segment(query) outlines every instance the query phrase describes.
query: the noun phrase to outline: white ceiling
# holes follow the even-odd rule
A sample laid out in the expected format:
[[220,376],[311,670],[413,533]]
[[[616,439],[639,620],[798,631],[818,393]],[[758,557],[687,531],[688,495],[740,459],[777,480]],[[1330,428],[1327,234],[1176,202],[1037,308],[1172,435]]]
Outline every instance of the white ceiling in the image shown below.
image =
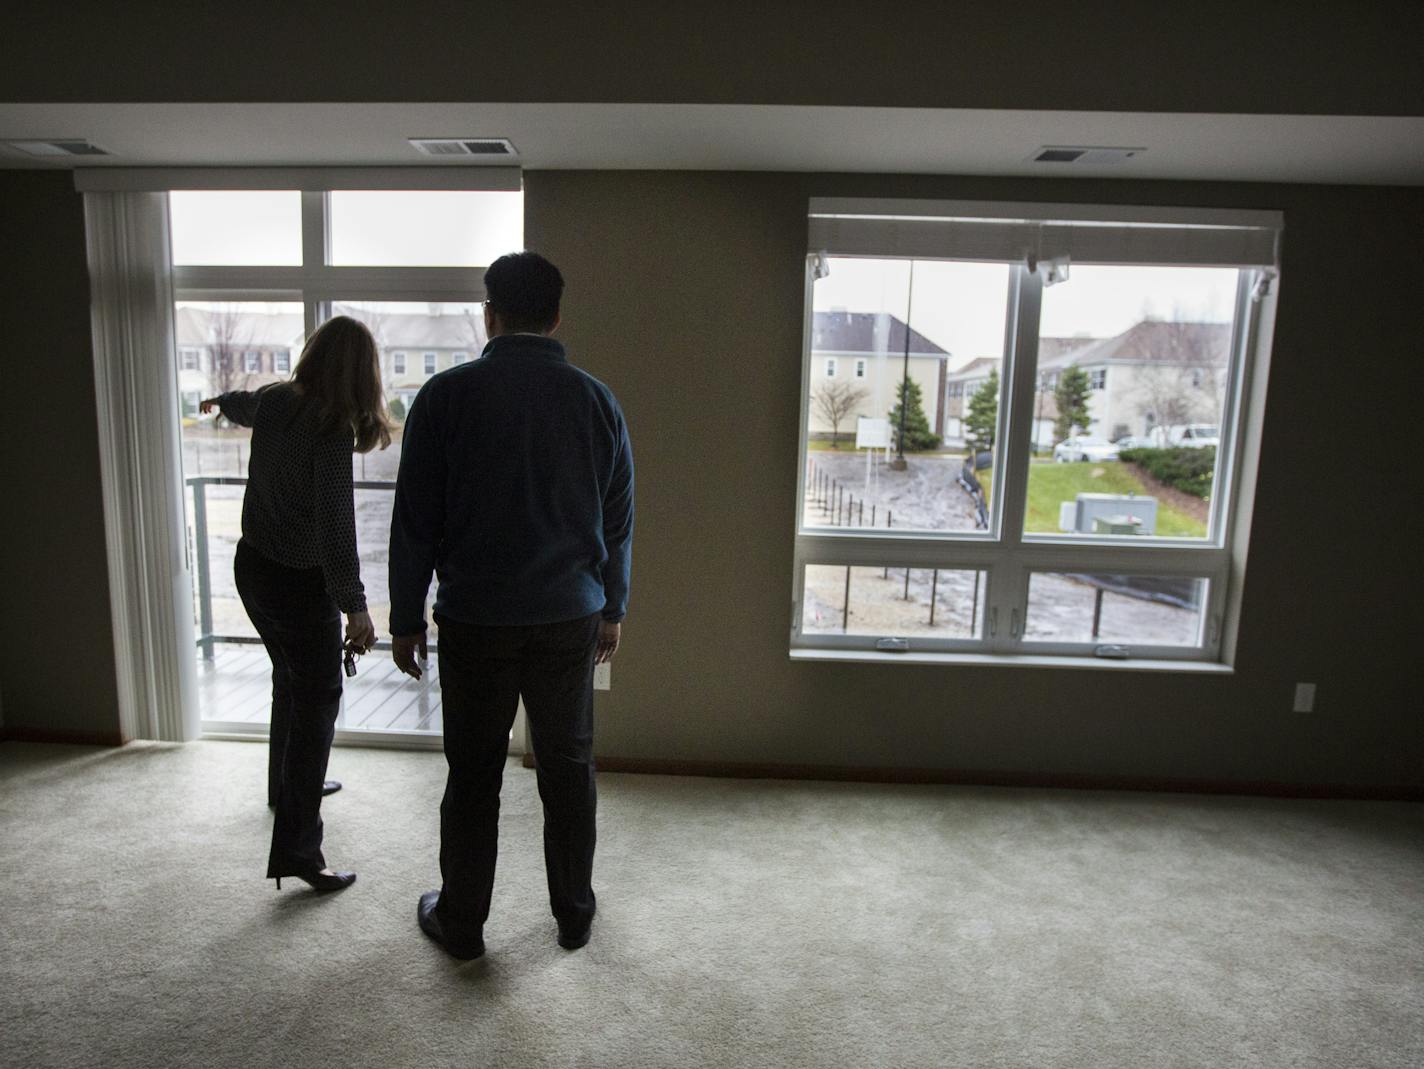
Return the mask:
[[[0,167],[204,165],[473,165],[425,158],[405,143],[408,137],[469,136],[508,137],[519,150],[519,162],[528,169],[656,169],[826,171],[1424,185],[1424,117],[1303,116],[724,105],[602,104],[0,104],[0,139],[86,138],[115,154],[107,159],[40,161],[0,147]],[[1030,163],[1028,157],[1042,145],[1141,146],[1146,152],[1125,163],[1102,165]]]

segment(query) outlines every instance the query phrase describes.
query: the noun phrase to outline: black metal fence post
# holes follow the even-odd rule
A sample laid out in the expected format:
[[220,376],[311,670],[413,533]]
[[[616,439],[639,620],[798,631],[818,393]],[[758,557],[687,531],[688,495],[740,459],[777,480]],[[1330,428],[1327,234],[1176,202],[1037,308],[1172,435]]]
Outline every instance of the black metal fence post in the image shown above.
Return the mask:
[[1096,590],[1092,631],[1092,636],[1095,640],[1099,635],[1101,614],[1104,595],[1104,590],[1100,587]]
[[194,534],[197,559],[197,576],[199,607],[199,642],[204,660],[214,660],[213,622],[210,568],[208,541],[205,481],[200,477],[193,482],[194,504]]
[[979,597],[981,574],[977,569],[974,574],[974,588],[969,625],[971,637],[974,635],[975,622],[977,619],[977,605]]
[[846,571],[845,590],[843,604],[843,633],[848,632],[849,595],[850,593],[851,575],[851,567],[847,564]]
[[937,589],[938,569],[934,569],[932,577],[932,588],[930,604],[929,626],[933,627],[935,623],[935,616],[937,593]]

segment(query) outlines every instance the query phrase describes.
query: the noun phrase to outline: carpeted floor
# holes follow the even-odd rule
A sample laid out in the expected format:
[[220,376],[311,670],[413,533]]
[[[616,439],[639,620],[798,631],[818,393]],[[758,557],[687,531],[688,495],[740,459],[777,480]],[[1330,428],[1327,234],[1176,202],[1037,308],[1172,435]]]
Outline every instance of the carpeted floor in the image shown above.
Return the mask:
[[208,742],[105,750],[16,744],[0,745],[0,1064],[6,1067],[330,1066],[655,1067],[1399,1067],[1424,1065],[1424,805],[602,775],[594,941],[576,954],[558,949],[546,902],[534,775],[511,764],[506,779],[501,863],[484,959],[460,965],[420,935],[413,916],[418,893],[438,885],[437,812],[445,767],[439,754],[339,748],[330,770],[348,786],[325,803],[328,860],[360,873],[350,891],[318,898],[300,884],[277,893],[262,877],[270,818],[263,799],[264,746]]

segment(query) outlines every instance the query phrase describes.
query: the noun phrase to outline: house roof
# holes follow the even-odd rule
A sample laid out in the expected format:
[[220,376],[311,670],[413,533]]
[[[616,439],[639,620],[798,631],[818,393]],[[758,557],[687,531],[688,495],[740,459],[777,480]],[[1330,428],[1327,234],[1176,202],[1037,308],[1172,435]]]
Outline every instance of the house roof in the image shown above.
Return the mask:
[[950,380],[967,380],[987,377],[990,372],[998,369],[1002,362],[1000,357],[983,356],[975,358],[955,372],[946,377]]
[[[479,352],[485,344],[483,323],[477,316],[473,320],[460,311],[446,312],[440,315],[420,313],[381,313],[374,315],[368,310],[357,316],[370,327],[380,346],[387,350],[451,349]],[[349,307],[337,304],[334,310],[339,314],[350,314]]]
[[[904,352],[906,343],[906,323],[891,314],[838,311],[818,311],[814,314],[812,349],[818,352],[846,352],[873,355]],[[950,356],[948,352],[911,328],[908,333],[911,355],[932,356]]]
[[[1104,339],[1040,338],[1040,370],[1059,368],[1072,364],[1083,365],[1109,363],[1154,363],[1218,366],[1226,365],[1232,326],[1227,323],[1202,323],[1144,320],[1116,336]],[[1045,342],[1051,342],[1057,353],[1044,357]]]

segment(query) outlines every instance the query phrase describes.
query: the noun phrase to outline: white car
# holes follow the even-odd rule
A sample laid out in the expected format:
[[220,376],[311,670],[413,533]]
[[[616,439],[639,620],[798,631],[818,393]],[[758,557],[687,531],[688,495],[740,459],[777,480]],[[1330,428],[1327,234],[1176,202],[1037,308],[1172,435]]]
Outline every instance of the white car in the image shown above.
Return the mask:
[[1176,448],[1203,448],[1209,446],[1219,446],[1219,428],[1212,424],[1188,424],[1171,428],[1170,433],[1160,426],[1153,429],[1150,435],[1155,445]]
[[1099,437],[1080,435],[1071,437],[1055,445],[1053,452],[1054,461],[1060,463],[1084,461],[1102,461],[1117,460],[1119,455],[1117,446]]

